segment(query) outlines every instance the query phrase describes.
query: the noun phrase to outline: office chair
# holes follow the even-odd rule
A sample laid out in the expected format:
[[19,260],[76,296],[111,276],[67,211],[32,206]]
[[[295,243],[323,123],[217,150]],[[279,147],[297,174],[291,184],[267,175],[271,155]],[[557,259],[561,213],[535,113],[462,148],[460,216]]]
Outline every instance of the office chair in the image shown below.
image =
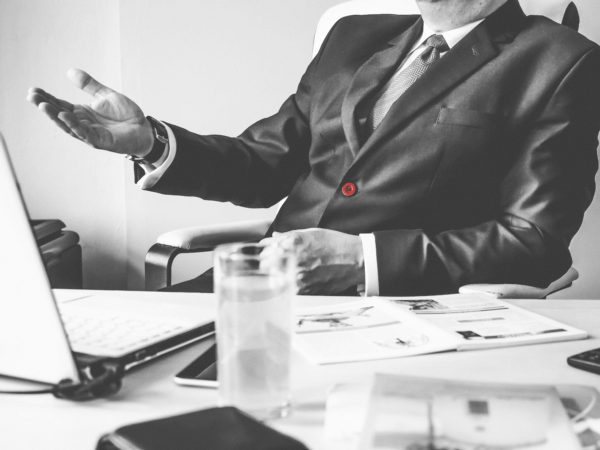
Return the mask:
[[[176,256],[183,253],[193,253],[213,250],[217,245],[239,241],[257,241],[263,238],[272,220],[259,220],[227,224],[186,228],[170,231],[159,236],[156,243],[148,250],[145,265],[145,276],[146,290],[157,290],[171,285],[172,277],[172,264]],[[320,19],[316,29],[313,46],[313,56],[317,53],[329,30],[340,18],[351,15],[386,13],[397,14],[420,14],[414,0],[351,0],[334,6],[327,10]],[[545,298],[552,293],[569,287],[579,277],[576,269],[570,268],[565,274],[545,288],[538,288],[531,286],[511,284],[474,284],[461,287],[459,293],[483,293],[499,298]],[[520,0],[521,5],[527,14],[543,15],[578,31],[579,17],[575,4],[569,0]]]
[[30,221],[35,237],[41,253],[52,288],[79,289],[83,288],[82,279],[82,250],[79,236],[76,232],[65,229],[66,225],[60,220],[56,219],[48,220],[34,220]]

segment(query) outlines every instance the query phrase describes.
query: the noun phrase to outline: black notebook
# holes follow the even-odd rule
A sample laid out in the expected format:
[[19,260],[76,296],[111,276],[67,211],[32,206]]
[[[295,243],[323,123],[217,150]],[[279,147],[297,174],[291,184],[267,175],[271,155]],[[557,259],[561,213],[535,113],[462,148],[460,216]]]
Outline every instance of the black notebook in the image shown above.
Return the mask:
[[125,426],[103,436],[98,443],[96,450],[309,450],[302,443],[263,424],[237,409],[232,407],[214,408]]

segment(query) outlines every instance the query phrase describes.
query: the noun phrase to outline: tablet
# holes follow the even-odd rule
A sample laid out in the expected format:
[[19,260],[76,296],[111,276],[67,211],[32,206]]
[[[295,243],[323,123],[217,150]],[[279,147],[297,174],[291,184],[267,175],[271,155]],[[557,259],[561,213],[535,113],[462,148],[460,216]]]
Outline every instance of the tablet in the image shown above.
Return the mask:
[[175,375],[174,379],[175,383],[182,385],[214,388],[218,386],[217,377],[216,348],[216,343],[215,343],[183,369]]

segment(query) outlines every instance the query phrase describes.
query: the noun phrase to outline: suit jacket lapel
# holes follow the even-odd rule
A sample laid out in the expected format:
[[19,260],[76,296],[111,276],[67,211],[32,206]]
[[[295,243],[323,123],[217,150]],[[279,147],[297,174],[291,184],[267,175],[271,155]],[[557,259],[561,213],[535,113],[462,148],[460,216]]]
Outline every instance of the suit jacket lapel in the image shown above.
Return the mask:
[[393,133],[397,133],[402,124],[419,112],[422,108],[467,77],[496,56],[499,52],[496,43],[511,40],[518,31],[521,20],[525,17],[516,0],[510,0],[504,5],[491,15],[456,45],[428,71],[408,89],[392,107],[382,122],[360,149],[354,162],[363,156],[371,148]]
[[356,156],[361,145],[357,113],[362,102],[366,99],[391,76],[399,63],[403,60],[415,41],[422,32],[422,20],[420,16],[408,29],[387,44],[385,48],[375,54],[359,67],[348,88],[341,107],[342,125],[352,153]]

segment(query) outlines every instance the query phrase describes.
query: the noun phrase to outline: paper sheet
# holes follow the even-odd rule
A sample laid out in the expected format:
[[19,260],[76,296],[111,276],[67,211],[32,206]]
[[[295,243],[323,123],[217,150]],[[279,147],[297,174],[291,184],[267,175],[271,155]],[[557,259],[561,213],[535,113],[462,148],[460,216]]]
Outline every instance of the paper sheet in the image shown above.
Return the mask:
[[453,350],[457,347],[456,338],[444,331],[421,320],[414,314],[401,311],[375,300],[357,303],[341,304],[314,308],[296,315],[295,346],[310,359],[321,364],[391,358]]

